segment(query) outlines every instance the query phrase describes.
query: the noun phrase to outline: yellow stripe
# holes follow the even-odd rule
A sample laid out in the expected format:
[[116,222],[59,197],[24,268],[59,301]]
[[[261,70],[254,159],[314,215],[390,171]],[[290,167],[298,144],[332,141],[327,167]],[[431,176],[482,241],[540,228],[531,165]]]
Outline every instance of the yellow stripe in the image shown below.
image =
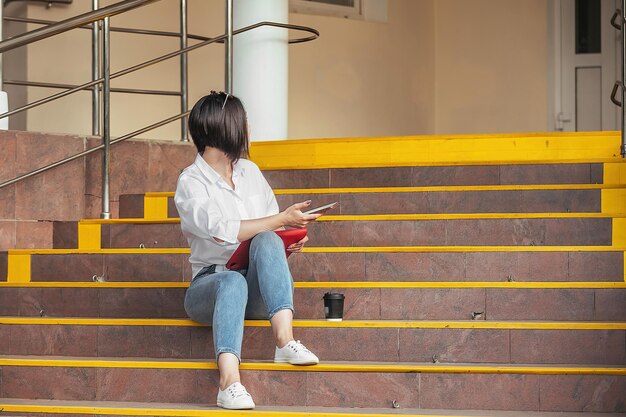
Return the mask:
[[603,189],[601,192],[601,209],[602,213],[613,213],[622,212],[626,211],[626,189],[621,188],[619,189]]
[[[487,185],[465,186],[432,186],[410,187],[363,187],[341,188],[315,188],[293,189],[275,189],[273,194],[280,195],[303,194],[341,194],[364,193],[404,193],[427,192],[451,192],[480,191],[515,191],[538,190],[563,190],[624,189],[626,184],[549,184],[547,185]],[[145,196],[164,198],[174,197],[174,192],[148,192]]]
[[389,253],[396,252],[400,253],[419,252],[449,253],[468,252],[587,252],[591,251],[608,252],[623,252],[626,248],[622,247],[604,246],[394,246],[391,247],[305,247],[303,251],[309,253]]
[[[569,282],[565,281],[555,282],[530,281],[526,282],[494,282],[488,281],[460,282],[456,281],[444,282],[431,282],[427,281],[417,282],[389,282],[339,281],[333,282],[326,281],[322,282],[295,282],[294,286],[301,289],[314,288],[320,288],[324,289],[335,288],[391,289],[434,288],[492,288],[515,289],[626,289],[626,282]],[[0,288],[102,288],[106,289],[127,288],[149,289],[170,288],[185,288],[189,287],[189,282],[29,282],[25,283],[13,282],[0,282]]]
[[52,255],[81,254],[161,254],[189,254],[190,252],[189,248],[147,248],[143,249],[137,248],[123,248],[121,249],[84,249],[86,250],[78,249],[17,249],[8,251],[9,255],[29,254]]
[[626,282],[359,282],[294,282],[295,288],[402,288],[406,289],[413,288],[499,288],[522,289],[617,289],[626,288]]
[[324,215],[316,221],[388,221],[423,220],[447,220],[480,219],[556,219],[581,218],[626,218],[626,213],[615,213],[611,214],[607,213],[454,213],[428,214],[387,214],[365,215]]
[[275,142],[254,142],[250,148],[251,159],[257,163],[261,169],[273,169],[355,167],[433,165],[503,164],[557,162],[620,162],[619,152],[620,140],[618,132],[592,132],[588,134],[552,134],[548,133],[499,135],[453,135],[374,138],[348,138],[306,140]]
[[[148,404],[142,405],[142,408],[137,408],[118,406],[86,405],[63,405],[47,402],[41,405],[33,404],[19,404],[9,403],[10,399],[3,399],[0,403],[0,410],[5,412],[24,413],[42,413],[106,415],[158,416],[173,417],[210,417],[217,416],[240,417],[261,416],[284,417],[383,417],[398,416],[398,413],[364,413],[320,411],[282,411],[271,409],[270,407],[257,407],[253,410],[224,410],[216,407],[200,406],[194,409],[192,405],[185,404],[182,408],[165,408]],[[481,417],[475,414],[458,414],[452,415],[436,414],[403,414],[404,417]],[[268,408],[269,412],[263,409]]]
[[22,283],[0,282],[0,288],[103,288],[107,289],[122,288],[137,288],[141,289],[162,288],[186,288],[189,286],[189,282],[73,282],[65,281],[63,282],[34,282]]
[[102,225],[100,224],[153,224],[157,223],[174,224],[180,223],[180,218],[119,218],[117,219],[81,219],[79,224],[89,225],[94,224]]
[[626,184],[626,161],[622,160],[621,162],[615,163],[605,163],[603,169],[603,184]]
[[101,227],[100,223],[87,223],[79,222],[78,227],[78,249],[101,249]]
[[[523,219],[582,218],[626,218],[626,213],[447,213],[435,214],[426,213],[422,214],[386,214],[364,215],[326,215],[321,217],[316,221],[394,221],[417,220],[449,220],[472,219]],[[180,218],[154,219],[143,219],[126,218],[122,219],[109,219],[105,220],[97,219],[81,220],[81,224],[156,224],[160,223],[167,224],[175,224],[180,223]]]
[[[625,251],[626,247],[602,246],[400,246],[378,247],[305,247],[303,252],[308,253],[389,253],[393,252],[402,253],[418,252],[423,253],[447,253],[470,252],[621,252]],[[47,254],[52,255],[75,254],[189,254],[190,250],[186,248],[148,248],[144,249],[130,248],[120,249],[82,250],[78,249],[16,249],[8,251],[9,255]]]
[[[563,321],[559,322],[549,321],[487,321],[481,320],[459,321],[425,321],[347,320],[339,322],[320,320],[294,320],[293,325],[298,328],[380,328],[407,329],[483,329],[520,330],[626,330],[626,322],[575,322]],[[0,317],[0,324],[5,325],[71,325],[94,326],[164,326],[187,327],[206,327],[189,319],[138,319],[116,318],[89,318],[23,317]],[[245,320],[245,326],[252,327],[269,327],[270,323],[266,320]]]
[[[439,364],[349,363],[321,363],[317,365],[304,367],[287,364],[279,364],[267,362],[243,362],[239,365],[241,370],[313,372],[404,373],[462,373],[485,374],[520,374],[553,375],[565,374],[576,375],[626,375],[626,368],[620,367],[555,366],[545,365],[528,366],[524,365],[469,365]],[[191,369],[214,370],[218,368],[214,362],[194,361],[109,360],[97,359],[47,359],[0,357],[0,366],[49,367],[105,368],[162,369]]]
[[626,246],[626,218],[614,218],[612,224],[612,244],[615,246]]
[[11,253],[9,250],[8,261],[7,282],[14,283],[22,283],[29,282],[31,277],[31,255],[28,253]]
[[144,217],[154,219],[167,218],[168,212],[167,198],[157,197],[153,197],[145,195],[144,198]]

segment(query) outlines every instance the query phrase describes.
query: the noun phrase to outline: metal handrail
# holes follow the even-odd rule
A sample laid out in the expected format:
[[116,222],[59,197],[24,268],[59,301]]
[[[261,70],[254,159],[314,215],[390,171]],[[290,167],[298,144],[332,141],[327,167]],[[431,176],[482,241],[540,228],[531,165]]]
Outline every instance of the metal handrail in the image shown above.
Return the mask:
[[[615,82],[610,97],[611,102],[621,108],[621,140],[620,153],[623,158],[626,158],[626,105],[623,104],[626,102],[626,89],[625,85],[626,81],[626,0],[621,0],[621,9],[616,9],[610,21],[611,24],[615,29],[620,30],[621,49],[621,75],[622,79]],[[616,99],[618,90],[621,90],[621,100]],[[621,18],[619,24],[617,22],[617,17]]]
[[[114,73],[110,74],[110,79],[117,78],[139,70],[202,47],[209,44],[218,42],[228,38],[228,33],[190,46],[186,48],[171,52],[161,56],[144,62]],[[78,91],[84,90],[93,86],[104,82],[104,77],[83,84],[70,89],[36,101],[5,113],[0,114],[0,119],[4,118],[47,103],[66,96]],[[319,38],[319,32],[315,29],[309,27],[303,26],[271,22],[260,22],[255,24],[233,31],[233,35],[237,35],[260,27],[266,26],[277,27],[308,32],[314,35],[302,38],[291,39],[288,43],[300,43],[313,40]],[[3,184],[0,184],[1,189]]]
[[[85,156],[102,149],[106,146],[102,144],[95,147],[71,156],[37,169],[28,173],[12,179],[0,184],[0,188],[11,185],[22,180],[44,172]],[[111,145],[121,142],[162,126],[187,116],[189,115],[190,111],[176,115],[163,120],[120,137],[114,140],[111,140],[110,145]]]
[[[31,81],[15,80],[4,80],[3,82],[8,85],[25,86],[61,89],[70,89],[78,86],[70,84],[55,83]],[[111,88],[110,91],[120,93],[141,94],[152,95],[175,96],[181,96],[181,91],[162,90],[142,89],[120,88]],[[82,90],[93,91],[94,89],[93,85]]]
[[[209,44],[218,42],[228,38],[229,34],[225,34],[179,50],[169,53],[145,62],[111,74],[108,78],[113,79],[177,56],[184,53],[189,52]],[[231,32],[235,35],[246,32],[260,27],[267,26],[277,27],[308,32],[313,34],[309,37],[292,39],[289,43],[301,43],[319,38],[319,32],[315,29],[303,26],[271,22],[260,22]],[[77,91],[83,90],[104,82],[104,78],[100,78],[89,82],[54,95],[37,101],[12,111],[0,114],[0,119],[11,115],[49,102],[59,98],[64,97]],[[104,144],[48,165],[26,174],[19,176],[7,181],[0,183],[0,189],[20,181],[64,164],[98,150],[105,148]],[[187,116],[190,112],[186,112],[163,120],[147,127],[128,134],[111,141],[111,145],[118,143]]]
[[109,17],[158,1],[159,0],[126,0],[126,1],[118,3],[96,10],[85,13],[53,24],[48,26],[24,33],[7,39],[0,42],[0,53],[44,39],[103,19]]
[[[189,113],[187,109],[187,53],[191,51],[212,43],[224,42],[227,48],[226,83],[229,92],[232,88],[232,51],[232,39],[234,35],[265,26],[270,26],[305,31],[311,33],[309,37],[290,39],[288,43],[300,43],[316,39],[319,35],[318,31],[310,27],[271,22],[262,22],[233,31],[232,24],[232,0],[227,0],[228,19],[227,34],[214,38],[206,38],[199,43],[191,46],[187,46],[189,36],[187,32],[187,0],[181,0],[181,16],[180,49],[114,73],[110,74],[110,16],[139,7],[159,0],[127,0],[99,10],[99,0],[92,0],[93,11],[14,37],[0,43],[0,58],[3,52],[44,39],[69,30],[86,26],[92,28],[92,81],[78,86],[72,86],[61,84],[20,81],[10,81],[14,84],[58,88],[68,88],[67,90],[28,104],[0,115],[1,119],[50,102],[82,90],[92,90],[92,134],[102,136],[102,144],[98,146],[4,182],[0,184],[2,188],[97,151],[103,148],[102,181],[102,218],[110,218],[109,203],[110,146],[162,126],[176,120],[181,119],[181,140],[188,140],[185,119]],[[110,136],[110,91],[171,95],[181,96],[181,113],[111,141]],[[181,81],[180,93],[151,90],[123,89],[112,89],[110,84],[112,79],[131,73],[166,60],[180,55]],[[100,37],[102,31],[102,67],[100,68],[98,45]],[[101,111],[99,105],[100,88],[103,98]],[[141,31],[122,28],[122,31],[141,33]],[[102,115],[102,132],[100,132],[100,115]],[[102,20],[102,28],[96,23]],[[0,25],[3,20],[0,13]]]
[[[114,32],[137,34],[169,37],[181,37],[180,32],[173,32],[144,29],[139,29],[119,27],[112,27],[109,29]],[[40,19],[16,17],[12,16],[5,16],[3,20],[14,22],[35,24],[48,25],[59,23],[56,21],[44,20]],[[190,39],[202,41],[210,39],[209,37],[191,34],[186,35]],[[94,24],[87,24],[76,28],[80,29],[85,29],[92,30]]]
[[624,83],[626,83],[626,0],[621,0],[621,20],[620,24],[621,36],[621,74],[622,78],[621,101],[622,104],[621,109],[622,116],[621,133],[621,144],[620,153],[623,158],[626,158],[626,104],[626,89],[624,88]]

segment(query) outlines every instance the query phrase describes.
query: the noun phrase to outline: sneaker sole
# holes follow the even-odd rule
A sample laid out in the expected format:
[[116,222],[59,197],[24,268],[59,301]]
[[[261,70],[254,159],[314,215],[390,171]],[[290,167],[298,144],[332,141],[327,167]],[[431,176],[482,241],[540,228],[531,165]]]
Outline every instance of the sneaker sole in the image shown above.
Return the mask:
[[226,406],[223,402],[218,401],[217,404],[218,407],[226,409],[235,410],[243,410],[254,409],[255,407],[255,405],[249,406],[243,406],[235,407],[237,406],[230,407]]
[[287,359],[278,359],[274,358],[274,363],[289,363],[293,365],[303,365],[301,366],[308,365],[315,365],[319,363],[319,361],[291,361]]

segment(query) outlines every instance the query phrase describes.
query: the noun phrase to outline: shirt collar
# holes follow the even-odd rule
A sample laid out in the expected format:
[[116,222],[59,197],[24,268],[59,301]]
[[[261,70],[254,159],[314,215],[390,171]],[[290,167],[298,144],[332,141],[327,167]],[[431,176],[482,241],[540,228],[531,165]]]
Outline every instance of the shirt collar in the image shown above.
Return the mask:
[[[194,163],[206,178],[213,184],[219,181],[221,177],[202,157],[202,155],[198,153],[194,162]],[[240,159],[234,164],[233,171],[233,180],[236,184],[235,178],[245,175],[245,170],[244,165],[240,163]]]

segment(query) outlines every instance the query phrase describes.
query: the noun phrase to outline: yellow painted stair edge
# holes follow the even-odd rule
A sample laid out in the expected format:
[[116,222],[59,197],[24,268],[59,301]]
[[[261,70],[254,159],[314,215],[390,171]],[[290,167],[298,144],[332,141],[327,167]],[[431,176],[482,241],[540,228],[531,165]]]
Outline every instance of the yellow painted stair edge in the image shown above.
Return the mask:
[[[626,368],[615,366],[585,366],[525,365],[441,364],[394,363],[340,362],[326,362],[307,367],[267,362],[243,362],[239,365],[241,370],[268,371],[315,372],[397,373],[429,373],[516,374],[552,375],[626,375]],[[6,357],[0,357],[0,366],[47,367],[109,368],[138,369],[170,369],[217,370],[217,365],[212,362],[182,360],[178,361],[156,360],[126,360],[104,359],[75,358],[69,359],[54,359],[26,357]]]
[[[583,218],[587,219],[606,218],[626,218],[626,212],[605,213],[587,212],[569,212],[565,213],[555,212],[544,213],[540,212],[520,213],[438,213],[394,214],[369,214],[337,215],[327,214],[317,219],[316,222],[339,221],[400,221],[423,220],[460,220],[483,219],[570,219]],[[83,219],[78,222],[79,232],[81,226],[136,224],[180,224],[180,218],[169,217],[171,218],[156,218],[152,219],[140,218],[94,219]]]
[[543,133],[521,134],[471,135],[410,136],[404,137],[318,139],[277,142],[254,142],[250,150],[251,159],[262,169],[310,169],[331,168],[430,165],[516,164],[523,163],[609,162],[621,162],[619,152],[621,141],[619,132],[590,132],[586,133]]
[[[321,411],[292,411],[276,410],[269,407],[258,407],[253,410],[224,410],[216,407],[200,406],[192,409],[190,404],[183,407],[169,408],[162,405],[156,405],[144,408],[123,406],[84,405],[42,404],[9,402],[5,399],[0,399],[0,410],[5,412],[24,413],[85,414],[94,415],[122,415],[145,416],[183,417],[243,417],[260,416],[283,417],[398,417],[399,413],[375,413],[367,412],[367,414],[359,413],[357,409],[350,409],[350,412]],[[478,417],[474,414],[465,414],[461,412],[453,415],[420,413],[400,414],[404,417]]]
[[[626,330],[626,322],[556,321],[497,321],[475,320],[441,320],[437,321],[429,320],[418,321],[378,320],[345,320],[340,322],[321,320],[312,320],[299,319],[293,321],[293,326],[297,328],[312,328],[393,329],[489,329],[512,330]],[[69,325],[92,326],[162,326],[185,327],[207,327],[189,319],[151,319],[129,318],[94,318],[72,317],[6,317],[0,317],[0,325]],[[266,320],[245,320],[245,327],[270,327],[270,323]]]
[[[602,281],[585,282],[581,281],[513,281],[509,282],[495,281],[413,281],[409,282],[403,281],[386,282],[376,281],[326,281],[312,282],[296,281],[293,286],[298,289],[330,289],[348,288],[375,289],[420,289],[451,288],[457,289],[468,288],[473,289],[477,288],[490,289],[626,289],[626,282]],[[0,282],[0,288],[95,288],[108,289],[131,288],[143,289],[160,288],[186,288],[190,285],[188,281],[170,282],[126,281],[90,282],[57,281],[53,282],[34,282]]]
[[[609,184],[542,184],[536,185],[532,184],[526,185],[472,185],[464,186],[460,185],[448,186],[423,186],[401,187],[358,187],[336,188],[313,188],[273,189],[274,194],[279,195],[308,194],[345,194],[368,193],[406,193],[429,192],[457,192],[480,191],[523,191],[546,190],[584,190],[621,189],[626,188],[626,183],[613,183]],[[174,192],[163,191],[165,192],[148,192],[144,193],[144,197],[165,199],[174,197]]]
[[[623,269],[626,273],[626,247],[622,246],[393,246],[389,247],[310,247],[303,249],[305,253],[437,253],[489,252],[622,252],[624,265]],[[145,255],[168,254],[189,254],[190,250],[186,248],[154,248],[136,249],[16,249],[8,251],[8,257],[7,282],[20,283],[31,281],[31,255],[57,255],[80,254],[140,254]],[[623,235],[617,232],[620,239]]]

